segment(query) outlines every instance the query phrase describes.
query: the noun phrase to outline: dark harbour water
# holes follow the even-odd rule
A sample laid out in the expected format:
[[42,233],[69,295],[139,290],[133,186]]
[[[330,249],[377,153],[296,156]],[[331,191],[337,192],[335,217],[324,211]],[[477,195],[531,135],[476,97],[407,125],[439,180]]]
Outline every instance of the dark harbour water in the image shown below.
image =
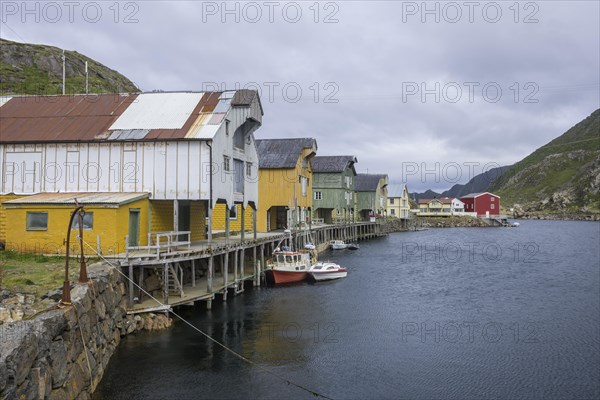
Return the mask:
[[[392,234],[385,238],[361,243],[359,252],[344,251],[323,255],[349,268],[348,278],[328,283],[271,288],[251,289],[225,303],[217,301],[210,312],[203,307],[178,309],[193,324],[260,365],[327,396],[338,399],[529,399],[600,398],[600,224],[591,222],[523,221],[519,228],[454,228]],[[138,334],[124,339],[112,359],[94,399],[223,399],[227,398],[314,399],[312,395],[283,382],[226,352],[180,322],[170,331]]]

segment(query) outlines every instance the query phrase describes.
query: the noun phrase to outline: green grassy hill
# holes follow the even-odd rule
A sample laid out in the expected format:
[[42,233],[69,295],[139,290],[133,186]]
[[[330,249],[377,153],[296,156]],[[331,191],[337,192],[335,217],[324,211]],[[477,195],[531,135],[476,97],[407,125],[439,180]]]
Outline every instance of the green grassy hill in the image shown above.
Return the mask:
[[[0,39],[0,95],[22,94],[31,95],[50,95],[62,93],[62,50],[56,47],[33,44],[21,43]],[[74,51],[65,51],[66,59],[66,94],[76,94],[85,93],[85,62],[88,61],[89,83],[89,93],[139,92],[138,88],[128,78],[90,58]]]
[[522,160],[515,164],[494,181],[490,189],[502,196],[503,207],[511,207],[518,203],[525,211],[600,212],[600,108],[559,137],[544,145]]

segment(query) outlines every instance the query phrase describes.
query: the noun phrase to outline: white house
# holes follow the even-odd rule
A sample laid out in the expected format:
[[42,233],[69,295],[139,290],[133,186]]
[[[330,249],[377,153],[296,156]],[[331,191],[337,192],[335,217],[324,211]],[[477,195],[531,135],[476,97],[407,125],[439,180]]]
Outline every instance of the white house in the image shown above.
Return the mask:
[[[150,213],[147,230],[192,231],[192,238],[204,238],[205,216],[211,219],[213,206],[219,202],[231,207],[235,204],[256,209],[258,202],[258,160],[253,133],[261,126],[263,113],[258,93],[252,89],[220,92],[191,92],[93,95],[4,97],[0,103],[0,197],[10,194],[19,195],[64,192],[91,193],[127,192],[148,194]],[[208,224],[208,236],[210,240],[212,224]]]

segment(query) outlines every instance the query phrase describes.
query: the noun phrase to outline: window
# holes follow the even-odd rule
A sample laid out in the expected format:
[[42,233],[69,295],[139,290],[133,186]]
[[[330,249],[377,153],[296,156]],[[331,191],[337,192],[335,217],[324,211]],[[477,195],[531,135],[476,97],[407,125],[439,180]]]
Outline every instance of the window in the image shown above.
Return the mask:
[[[93,228],[93,212],[85,212],[83,215],[83,229],[86,230],[92,230]],[[76,215],[73,221],[73,226],[72,226],[74,230],[79,230],[79,219]]]
[[26,230],[48,230],[48,212],[26,212]]
[[320,191],[315,191],[314,194],[314,199],[317,200],[322,200],[322,192]]
[[495,205],[493,204],[491,204],[490,207],[490,209],[493,209],[491,210],[495,209]]
[[242,160],[234,159],[234,192],[244,194],[244,181],[245,183],[244,174],[244,163]]
[[395,215],[395,209],[391,209],[391,215]]
[[495,199],[492,195],[491,200],[492,203],[493,201],[494,203]]
[[394,198],[389,198],[390,204],[392,204],[393,206],[394,202]]
[[225,127],[226,135],[229,136],[230,130],[230,122],[231,121],[227,120],[225,122]]
[[229,219],[232,220],[237,220],[237,205],[233,205],[230,209],[229,212]]
[[230,157],[229,157],[225,155],[223,157],[223,170],[226,171],[230,171]]
[[348,188],[350,188],[351,184],[351,177],[345,177],[345,181],[347,189]]
[[303,197],[306,197],[307,193],[308,180],[306,177],[302,176],[299,177],[299,178],[301,185],[301,192]]
[[234,132],[233,141],[233,146],[238,150],[242,152],[244,152],[245,147],[244,142],[244,132],[241,126]]
[[252,163],[247,162],[246,165],[246,175],[247,177],[251,177],[252,175]]

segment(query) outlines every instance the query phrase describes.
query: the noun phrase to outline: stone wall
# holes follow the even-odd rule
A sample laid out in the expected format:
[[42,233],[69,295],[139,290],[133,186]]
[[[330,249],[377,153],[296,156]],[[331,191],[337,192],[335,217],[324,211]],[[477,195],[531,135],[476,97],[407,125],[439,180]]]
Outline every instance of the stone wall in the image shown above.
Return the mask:
[[101,264],[88,267],[89,275],[92,281],[90,285],[75,284],[71,292],[72,306],[52,310],[39,315],[35,319],[19,321],[0,325],[0,399],[85,399],[90,398],[122,337],[144,327],[148,329],[169,327],[172,321],[163,315],[145,317],[126,315],[126,297],[125,286],[119,273]]

